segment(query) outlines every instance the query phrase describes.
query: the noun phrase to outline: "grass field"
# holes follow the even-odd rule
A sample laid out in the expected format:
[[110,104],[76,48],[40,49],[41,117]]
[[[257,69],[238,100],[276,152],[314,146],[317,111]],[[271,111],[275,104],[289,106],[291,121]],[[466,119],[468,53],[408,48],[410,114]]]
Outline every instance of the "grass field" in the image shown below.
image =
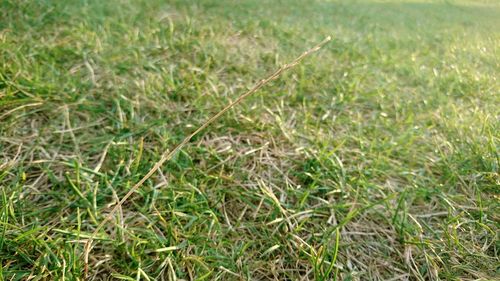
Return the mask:
[[138,190],[96,237],[89,258],[88,280],[500,280],[500,3],[496,1],[438,1],[218,0],[138,1],[120,0],[38,1],[8,0],[0,2],[0,280],[84,280],[83,244],[120,198],[149,171],[160,156],[257,81],[331,34],[333,40],[327,46],[223,116],[217,123],[205,130]]

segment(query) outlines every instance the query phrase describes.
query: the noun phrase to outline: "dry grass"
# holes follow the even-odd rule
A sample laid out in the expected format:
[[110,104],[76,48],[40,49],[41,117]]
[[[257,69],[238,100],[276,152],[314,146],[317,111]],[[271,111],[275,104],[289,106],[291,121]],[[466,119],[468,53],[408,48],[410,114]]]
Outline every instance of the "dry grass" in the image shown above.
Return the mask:
[[[290,63],[284,65],[270,75],[256,83],[252,88],[237,98],[211,117],[185,138],[171,150],[164,152],[159,161],[148,171],[144,177],[140,180],[126,193],[105,218],[97,227],[87,242],[85,248],[84,255],[86,267],[85,272],[88,273],[88,256],[90,253],[93,240],[99,233],[103,226],[114,217],[115,213],[122,208],[122,206],[132,194],[134,194],[152,175],[158,171],[164,163],[170,160],[190,142],[193,137],[194,137],[213,123],[232,108],[273,80],[277,79],[282,73],[296,66],[306,57],[319,50],[324,45],[331,40],[331,37],[327,37],[326,39],[314,47],[306,51]],[[74,135],[72,133],[72,137],[75,143],[75,147],[78,149]],[[69,125],[69,114],[66,107],[66,114]]]

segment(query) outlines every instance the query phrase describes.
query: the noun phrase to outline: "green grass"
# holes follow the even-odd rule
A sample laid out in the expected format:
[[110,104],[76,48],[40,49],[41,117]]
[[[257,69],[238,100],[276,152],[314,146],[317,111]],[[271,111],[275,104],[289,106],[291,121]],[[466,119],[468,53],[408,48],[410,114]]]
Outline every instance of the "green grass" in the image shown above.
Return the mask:
[[495,1],[302,1],[298,0],[106,1],[37,1],[9,0],[0,2],[0,263],[0,280],[83,280],[83,243],[127,190],[146,174],[163,153],[258,80],[330,34],[334,40],[321,51],[232,110],[194,140],[137,191],[99,235],[90,256],[89,280],[493,280],[500,277],[500,179],[499,175],[500,121],[500,5]]

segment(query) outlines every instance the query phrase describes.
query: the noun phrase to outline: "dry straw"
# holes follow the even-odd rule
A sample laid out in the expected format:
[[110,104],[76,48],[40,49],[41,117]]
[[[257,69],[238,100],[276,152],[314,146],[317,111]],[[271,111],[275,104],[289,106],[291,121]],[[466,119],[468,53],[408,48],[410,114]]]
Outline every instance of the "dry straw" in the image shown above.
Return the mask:
[[304,52],[290,63],[284,65],[267,77],[261,80],[250,89],[210,118],[193,132],[185,138],[170,151],[166,151],[161,158],[140,181],[138,181],[114,207],[111,211],[98,226],[86,242],[84,249],[85,275],[87,276],[88,270],[88,259],[93,240],[105,224],[112,219],[117,210],[119,210],[126,200],[137,190],[141,187],[143,183],[147,180],[167,161],[168,161],[179,151],[196,135],[215,121],[226,112],[239,103],[244,99],[257,91],[271,81],[279,77],[285,71],[294,67],[302,61],[306,57],[319,50],[323,46],[331,40],[330,35],[326,39],[312,48]]

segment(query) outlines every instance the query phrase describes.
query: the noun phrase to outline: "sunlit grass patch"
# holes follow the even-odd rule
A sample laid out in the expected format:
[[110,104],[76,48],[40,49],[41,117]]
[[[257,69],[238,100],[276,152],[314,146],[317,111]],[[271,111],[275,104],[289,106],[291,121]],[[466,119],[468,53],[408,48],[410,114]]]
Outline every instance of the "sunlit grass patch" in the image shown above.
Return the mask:
[[82,256],[84,242],[124,194],[148,172],[164,151],[170,149],[200,124],[264,76],[326,36],[333,35],[332,44],[243,103],[197,137],[139,189],[97,236],[89,259],[91,279],[152,280],[298,280],[478,280],[493,280],[498,273],[499,171],[499,31],[500,8],[495,1],[223,1],[197,1],[81,1],[71,3],[52,1],[3,1],[0,8],[0,279],[83,280],[84,268]]

